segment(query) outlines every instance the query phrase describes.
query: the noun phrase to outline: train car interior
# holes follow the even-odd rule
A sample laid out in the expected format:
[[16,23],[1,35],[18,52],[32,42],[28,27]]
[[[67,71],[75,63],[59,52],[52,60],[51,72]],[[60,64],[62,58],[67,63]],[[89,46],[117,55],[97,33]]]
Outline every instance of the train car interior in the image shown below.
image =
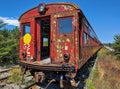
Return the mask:
[[39,45],[41,50],[40,55],[41,64],[43,62],[48,62],[49,64],[50,60],[50,19],[48,18],[40,18],[39,20],[38,18],[38,23],[40,27],[36,29],[40,31],[40,35],[39,33],[40,37],[40,45]]

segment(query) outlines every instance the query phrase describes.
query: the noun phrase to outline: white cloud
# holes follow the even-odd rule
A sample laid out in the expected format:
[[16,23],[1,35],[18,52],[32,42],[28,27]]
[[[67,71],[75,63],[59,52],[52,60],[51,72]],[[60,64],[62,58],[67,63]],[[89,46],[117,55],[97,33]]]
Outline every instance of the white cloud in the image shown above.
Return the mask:
[[19,24],[18,20],[12,18],[6,17],[1,17],[0,15],[0,18],[3,22],[9,24],[7,25],[19,26]]

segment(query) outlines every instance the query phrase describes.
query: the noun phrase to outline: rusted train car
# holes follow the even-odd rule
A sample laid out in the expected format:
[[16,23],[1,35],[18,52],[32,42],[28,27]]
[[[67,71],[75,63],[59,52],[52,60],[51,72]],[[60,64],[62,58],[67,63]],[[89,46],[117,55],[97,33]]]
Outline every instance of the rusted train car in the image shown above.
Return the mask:
[[61,81],[66,80],[72,82],[71,85],[77,84],[75,83],[77,82],[73,81],[76,76],[78,72],[81,68],[90,58],[94,56],[101,47],[101,44],[96,35],[94,31],[84,15],[81,10],[77,5],[71,3],[59,2],[61,3],[41,4],[40,4],[24,13],[23,13],[19,19],[20,23],[20,65],[24,71],[25,73],[26,70],[30,70],[32,75],[34,76],[37,82],[41,82],[45,79],[54,79],[60,81],[62,85]]

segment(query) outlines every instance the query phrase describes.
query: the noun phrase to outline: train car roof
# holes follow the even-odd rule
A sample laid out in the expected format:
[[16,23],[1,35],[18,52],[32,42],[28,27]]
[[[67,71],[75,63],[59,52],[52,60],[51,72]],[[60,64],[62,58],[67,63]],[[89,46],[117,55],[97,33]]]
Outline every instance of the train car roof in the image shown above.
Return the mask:
[[[82,19],[84,19],[85,23],[89,26],[94,33],[95,33],[97,40],[99,40],[91,25],[89,23],[82,11],[79,7],[78,5],[68,2],[57,2],[53,3],[45,4],[45,6],[58,5],[66,5],[70,6],[76,10],[80,10],[80,14],[82,15]],[[23,16],[29,13],[29,12],[35,10],[33,9],[38,9],[38,7],[39,5],[27,11],[20,16],[19,21],[20,21]],[[33,16],[34,16],[34,15],[33,14]]]
[[[78,5],[68,2],[57,2],[53,3],[45,4],[46,6],[55,5],[67,5],[71,6],[75,9],[80,9],[78,6]],[[36,8],[38,8],[39,5],[25,12],[20,16],[19,21],[21,19],[23,15]]]

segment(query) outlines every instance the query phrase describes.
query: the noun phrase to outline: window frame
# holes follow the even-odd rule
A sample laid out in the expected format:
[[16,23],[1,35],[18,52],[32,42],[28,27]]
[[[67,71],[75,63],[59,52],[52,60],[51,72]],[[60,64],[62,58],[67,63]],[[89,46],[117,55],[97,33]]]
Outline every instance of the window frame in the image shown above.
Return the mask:
[[[69,34],[73,33],[73,23],[72,25],[73,21],[73,16],[68,16],[70,17],[65,17],[57,18],[57,30],[58,35],[63,35],[61,34],[65,35],[63,34]],[[58,21],[61,19],[68,19],[66,18],[71,18],[72,22],[71,20],[71,24],[72,28],[71,26],[71,32],[67,33],[66,32],[64,33],[60,33],[59,30],[59,22]]]
[[88,36],[89,36],[85,31],[83,34],[84,44],[84,46],[87,46],[88,42]]
[[[24,36],[26,34],[31,34],[31,27],[30,23],[23,23],[22,26],[22,36]],[[29,32],[25,32],[25,26],[29,26]]]

